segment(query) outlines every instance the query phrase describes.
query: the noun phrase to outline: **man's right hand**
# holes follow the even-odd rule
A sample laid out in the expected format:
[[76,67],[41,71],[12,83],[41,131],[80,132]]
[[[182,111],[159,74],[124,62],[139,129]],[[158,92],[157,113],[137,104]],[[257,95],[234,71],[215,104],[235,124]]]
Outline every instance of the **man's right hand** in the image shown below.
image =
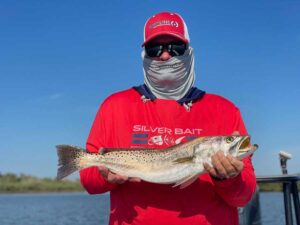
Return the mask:
[[113,173],[114,172],[108,171],[110,170],[103,166],[99,166],[101,167],[98,167],[99,171],[103,177],[105,179],[109,182],[111,183],[118,184],[122,184],[126,182],[127,181],[135,182],[139,182],[142,180],[138,178],[129,178],[126,176],[121,175]]
[[[104,179],[106,179],[108,182],[116,184],[122,184],[126,182],[127,181],[136,182],[140,182],[141,180],[142,179],[136,178],[130,178],[126,176],[121,176],[123,175],[116,174],[110,171],[109,170],[109,169],[103,166],[99,166],[98,168],[100,173]],[[103,150],[105,148],[101,148],[98,150],[100,154]]]
[[110,170],[103,166],[99,166],[101,167],[98,167],[99,171],[104,179],[106,179],[108,182],[118,184],[122,184],[128,180],[128,177],[119,175],[111,172]]

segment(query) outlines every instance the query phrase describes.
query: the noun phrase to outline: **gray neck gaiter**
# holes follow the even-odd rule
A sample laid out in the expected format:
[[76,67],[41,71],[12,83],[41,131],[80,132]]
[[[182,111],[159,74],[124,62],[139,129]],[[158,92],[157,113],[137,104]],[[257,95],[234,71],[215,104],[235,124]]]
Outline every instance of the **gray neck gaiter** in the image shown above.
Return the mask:
[[178,100],[185,96],[185,95],[190,89],[193,85],[195,80],[194,63],[194,57],[193,50],[190,46],[182,56],[175,56],[166,61],[160,61],[154,60],[146,56],[144,50],[142,53],[144,76],[144,80],[145,84],[157,98],[163,99],[167,99]]

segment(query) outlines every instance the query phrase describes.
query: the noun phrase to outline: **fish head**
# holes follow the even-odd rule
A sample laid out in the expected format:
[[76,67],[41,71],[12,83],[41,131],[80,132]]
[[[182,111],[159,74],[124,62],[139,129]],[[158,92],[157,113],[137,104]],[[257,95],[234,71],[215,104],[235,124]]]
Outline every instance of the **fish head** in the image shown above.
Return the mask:
[[230,136],[222,136],[221,139],[221,144],[223,151],[239,159],[242,159],[251,154],[258,148],[258,145],[254,144],[253,146],[250,141],[250,136],[247,135],[243,136],[237,135],[239,136],[234,135]]

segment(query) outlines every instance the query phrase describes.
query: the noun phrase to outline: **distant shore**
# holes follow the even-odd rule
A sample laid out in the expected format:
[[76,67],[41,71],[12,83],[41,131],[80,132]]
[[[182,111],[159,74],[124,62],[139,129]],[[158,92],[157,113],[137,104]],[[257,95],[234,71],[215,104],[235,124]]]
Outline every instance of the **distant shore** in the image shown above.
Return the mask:
[[[0,174],[0,194],[9,193],[35,193],[58,192],[83,192],[85,191],[81,185],[79,180],[72,181],[68,180],[59,181],[55,179],[47,178],[38,178],[33,176],[21,174],[22,175],[18,175],[11,173],[5,174]],[[278,183],[263,183],[258,185],[260,191],[265,192],[282,192],[282,184]],[[300,191],[300,184],[298,181],[298,188]]]
[[[264,192],[282,192],[282,183],[259,183],[261,184],[257,184],[259,188],[259,191]],[[300,182],[298,182],[298,189],[300,192]]]
[[0,174],[0,193],[28,193],[51,192],[83,192],[84,190],[78,180],[73,181],[69,180],[59,181],[55,179],[47,178],[38,178],[33,176],[21,174],[22,175],[18,175],[11,173],[5,174]]

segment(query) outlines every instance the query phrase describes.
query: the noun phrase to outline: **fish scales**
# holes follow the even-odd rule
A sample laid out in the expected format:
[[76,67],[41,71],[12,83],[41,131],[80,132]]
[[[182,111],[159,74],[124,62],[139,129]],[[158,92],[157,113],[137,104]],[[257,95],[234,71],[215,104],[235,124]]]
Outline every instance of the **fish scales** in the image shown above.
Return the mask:
[[[129,168],[133,169],[138,169],[141,171],[152,171],[152,174],[156,170],[166,169],[163,167],[169,167],[174,158],[180,157],[186,151],[181,151],[181,154],[178,156],[171,151],[161,150],[150,150],[146,151],[142,150],[127,150],[125,151],[112,151],[105,154],[105,160],[108,167],[113,171],[117,173],[123,174],[125,170],[129,170]],[[128,171],[131,176],[132,172]],[[110,165],[107,164],[110,163]],[[122,168],[125,167],[127,168]]]

